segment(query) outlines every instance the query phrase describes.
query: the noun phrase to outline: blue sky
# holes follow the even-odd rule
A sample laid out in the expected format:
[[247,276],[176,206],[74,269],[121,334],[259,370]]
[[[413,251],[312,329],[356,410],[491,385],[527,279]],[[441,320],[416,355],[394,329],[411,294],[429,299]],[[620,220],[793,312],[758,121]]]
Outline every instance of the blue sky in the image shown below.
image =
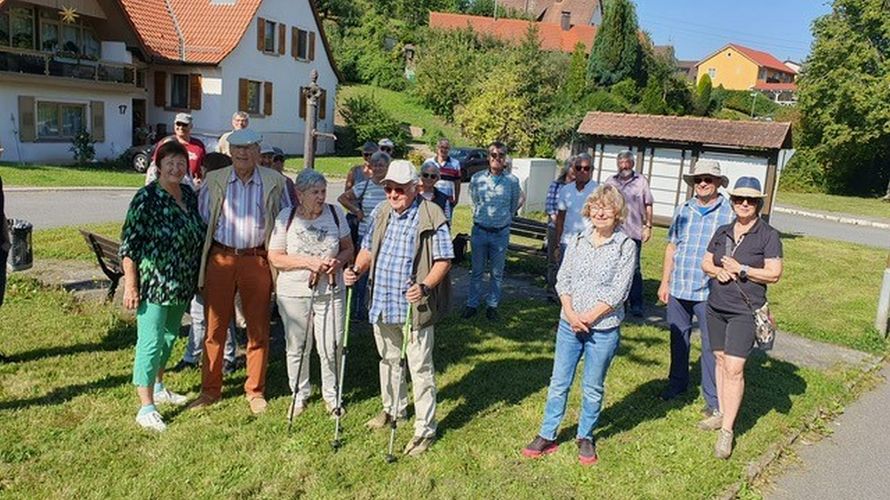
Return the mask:
[[801,62],[808,54],[812,39],[810,27],[813,20],[831,10],[829,0],[635,0],[640,27],[651,35],[657,45],[670,44],[674,46],[677,59],[699,60],[730,42],[769,52],[780,60],[791,59]]

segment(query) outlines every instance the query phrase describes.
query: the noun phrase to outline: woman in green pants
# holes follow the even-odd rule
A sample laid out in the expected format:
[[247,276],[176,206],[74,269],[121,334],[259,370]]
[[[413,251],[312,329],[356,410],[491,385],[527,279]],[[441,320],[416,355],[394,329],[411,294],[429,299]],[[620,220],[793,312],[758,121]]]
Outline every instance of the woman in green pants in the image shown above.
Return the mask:
[[135,420],[140,427],[161,432],[167,428],[154,403],[185,404],[186,398],[165,388],[163,381],[164,367],[170,355],[172,345],[179,332],[182,316],[195,293],[202,245],[207,227],[198,213],[197,195],[189,186],[180,183],[188,167],[188,152],[175,140],[159,146],[156,161],[160,171],[158,179],[139,190],[131,202],[122,232],[122,241],[119,252],[125,273],[124,307],[136,310],[137,326],[137,339],[133,378],[142,405]]

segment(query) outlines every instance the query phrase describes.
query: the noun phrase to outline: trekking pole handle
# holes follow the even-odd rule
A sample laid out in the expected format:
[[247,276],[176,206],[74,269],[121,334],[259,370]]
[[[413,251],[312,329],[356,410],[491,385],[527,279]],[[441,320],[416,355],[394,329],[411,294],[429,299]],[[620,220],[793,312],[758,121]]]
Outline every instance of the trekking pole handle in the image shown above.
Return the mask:
[[318,282],[318,278],[319,278],[318,274],[314,272],[310,272],[309,284],[308,285],[310,289],[314,289]]

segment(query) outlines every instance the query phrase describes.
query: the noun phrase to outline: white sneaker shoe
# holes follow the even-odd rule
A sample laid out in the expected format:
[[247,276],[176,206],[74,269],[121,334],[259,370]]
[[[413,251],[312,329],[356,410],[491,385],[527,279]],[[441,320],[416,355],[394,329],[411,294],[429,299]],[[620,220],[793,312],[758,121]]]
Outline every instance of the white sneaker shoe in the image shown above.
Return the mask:
[[154,411],[149,413],[135,417],[136,423],[145,429],[160,432],[166,431],[166,426],[161,416],[157,411]]
[[189,400],[186,396],[175,393],[166,388],[159,392],[154,392],[153,398],[155,403],[168,404],[176,406],[184,405]]

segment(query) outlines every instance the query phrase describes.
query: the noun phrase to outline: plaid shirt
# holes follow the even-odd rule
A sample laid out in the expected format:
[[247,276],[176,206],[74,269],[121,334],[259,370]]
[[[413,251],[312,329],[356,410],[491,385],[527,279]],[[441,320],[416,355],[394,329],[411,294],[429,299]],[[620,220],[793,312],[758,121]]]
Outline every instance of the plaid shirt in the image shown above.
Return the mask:
[[545,213],[552,217],[548,219],[548,225],[555,228],[555,223],[552,218],[557,215],[558,209],[557,203],[558,201],[558,194],[560,189],[564,184],[558,180],[553,180],[549,186],[545,202]]
[[[402,214],[392,211],[375,263],[375,279],[373,285],[372,301],[369,313],[369,323],[374,324],[400,324],[405,321],[408,302],[404,295],[409,287],[415,256],[415,243],[417,231],[420,197]],[[455,256],[447,223],[443,224],[433,236],[433,260],[450,260]],[[375,208],[369,217],[370,221],[369,229],[362,241],[362,248],[370,251],[376,219],[379,211]]]
[[521,189],[518,178],[506,171],[496,176],[491,174],[490,170],[485,170],[476,173],[470,180],[470,192],[473,205],[473,223],[490,228],[502,228],[510,225],[518,208]]
[[671,275],[670,294],[679,299],[694,301],[703,301],[708,299],[708,278],[700,267],[710,241],[718,227],[730,223],[734,217],[729,201],[721,195],[714,204],[702,215],[699,210],[699,204],[695,198],[688,200],[676,210],[668,235],[669,242],[676,245],[673,270]]

